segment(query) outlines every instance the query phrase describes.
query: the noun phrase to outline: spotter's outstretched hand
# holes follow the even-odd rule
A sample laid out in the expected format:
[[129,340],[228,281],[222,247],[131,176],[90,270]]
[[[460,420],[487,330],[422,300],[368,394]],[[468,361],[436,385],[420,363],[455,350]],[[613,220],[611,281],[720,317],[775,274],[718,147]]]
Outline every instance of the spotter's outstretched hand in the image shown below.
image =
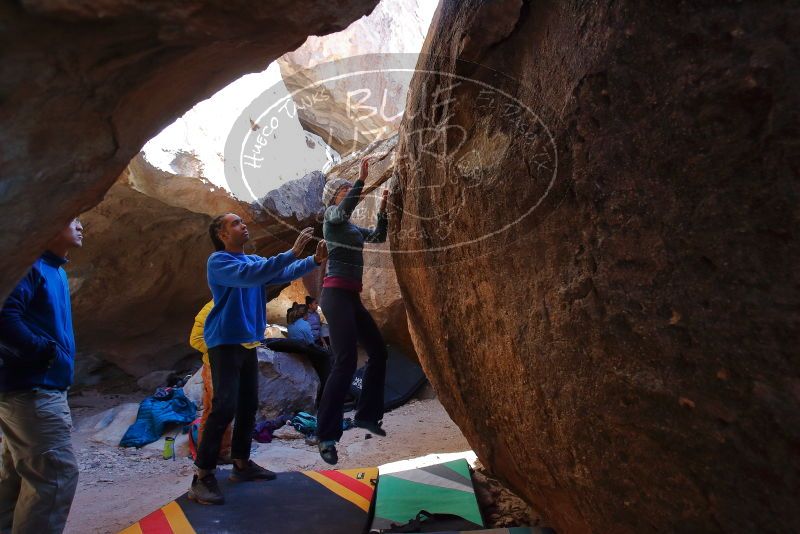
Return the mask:
[[328,253],[327,244],[325,240],[320,240],[317,246],[316,251],[314,256],[314,260],[317,264],[321,264],[328,257]]
[[306,246],[313,237],[313,228],[309,227],[302,230],[298,236],[291,250],[294,255],[299,258]]

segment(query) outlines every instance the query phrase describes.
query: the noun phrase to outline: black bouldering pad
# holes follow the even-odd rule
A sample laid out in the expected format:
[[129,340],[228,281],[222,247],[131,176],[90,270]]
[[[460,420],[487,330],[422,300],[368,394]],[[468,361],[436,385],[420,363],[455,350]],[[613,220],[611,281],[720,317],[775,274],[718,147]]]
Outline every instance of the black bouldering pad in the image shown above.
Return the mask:
[[295,534],[318,532],[333,534],[360,534],[368,529],[375,487],[378,476],[378,468],[361,468],[359,469],[279,473],[276,480],[241,483],[232,483],[227,480],[228,471],[218,470],[218,480],[226,501],[224,505],[203,505],[190,501],[185,494],[144,518],[120,534],[224,534],[228,533]]

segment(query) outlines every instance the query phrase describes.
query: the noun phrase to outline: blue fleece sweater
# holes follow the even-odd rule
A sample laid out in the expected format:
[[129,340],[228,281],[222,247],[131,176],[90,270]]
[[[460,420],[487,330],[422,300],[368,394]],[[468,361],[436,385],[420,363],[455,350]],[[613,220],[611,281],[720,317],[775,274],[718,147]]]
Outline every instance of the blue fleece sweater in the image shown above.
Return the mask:
[[73,383],[75,346],[72,322],[70,297],[67,275],[61,266],[68,261],[47,251],[35,263],[9,296],[0,312],[0,341],[11,350],[3,352],[3,363],[0,367],[0,391],[11,391],[41,387],[65,390]]
[[213,296],[214,306],[208,315],[204,329],[204,337],[208,348],[222,345],[258,342],[263,340],[266,326],[266,285],[286,283],[306,275],[318,267],[311,256],[298,261],[292,252],[288,251],[269,258],[259,256],[219,251],[210,255],[207,266],[208,283]]
[[314,341],[318,340],[321,336],[321,319],[319,313],[315,311],[309,311],[307,321],[310,327]]
[[315,339],[310,324],[304,319],[300,318],[288,326],[288,338],[310,344],[315,344]]

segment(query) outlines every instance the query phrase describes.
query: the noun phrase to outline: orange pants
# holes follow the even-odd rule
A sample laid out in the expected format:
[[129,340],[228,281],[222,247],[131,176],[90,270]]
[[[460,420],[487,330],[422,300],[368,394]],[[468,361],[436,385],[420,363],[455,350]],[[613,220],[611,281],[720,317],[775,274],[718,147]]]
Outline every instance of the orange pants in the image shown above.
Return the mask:
[[[199,439],[202,439],[203,432],[209,415],[211,411],[213,396],[213,388],[211,371],[209,363],[203,363],[201,374],[203,381],[204,392],[203,397],[203,412],[200,423],[199,430]],[[229,457],[231,453],[232,424],[227,427],[223,436],[220,451],[220,457]]]

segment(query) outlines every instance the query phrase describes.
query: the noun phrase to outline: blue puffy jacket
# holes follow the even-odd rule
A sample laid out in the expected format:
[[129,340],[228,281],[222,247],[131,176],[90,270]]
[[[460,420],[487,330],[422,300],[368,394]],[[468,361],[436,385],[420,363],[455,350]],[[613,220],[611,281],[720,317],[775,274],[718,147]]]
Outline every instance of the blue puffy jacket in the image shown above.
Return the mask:
[[140,405],[135,423],[130,426],[121,440],[120,447],[140,447],[156,441],[161,437],[168,425],[173,424],[188,424],[195,420],[196,412],[196,407],[193,402],[188,399],[181,388],[169,389],[166,395],[147,397]]
[[66,390],[73,383],[75,347],[73,331],[69,288],[66,274],[62,267],[67,260],[47,251],[36,262],[11,293],[0,311],[0,342],[3,346],[0,352],[0,391],[22,390],[38,387]]

